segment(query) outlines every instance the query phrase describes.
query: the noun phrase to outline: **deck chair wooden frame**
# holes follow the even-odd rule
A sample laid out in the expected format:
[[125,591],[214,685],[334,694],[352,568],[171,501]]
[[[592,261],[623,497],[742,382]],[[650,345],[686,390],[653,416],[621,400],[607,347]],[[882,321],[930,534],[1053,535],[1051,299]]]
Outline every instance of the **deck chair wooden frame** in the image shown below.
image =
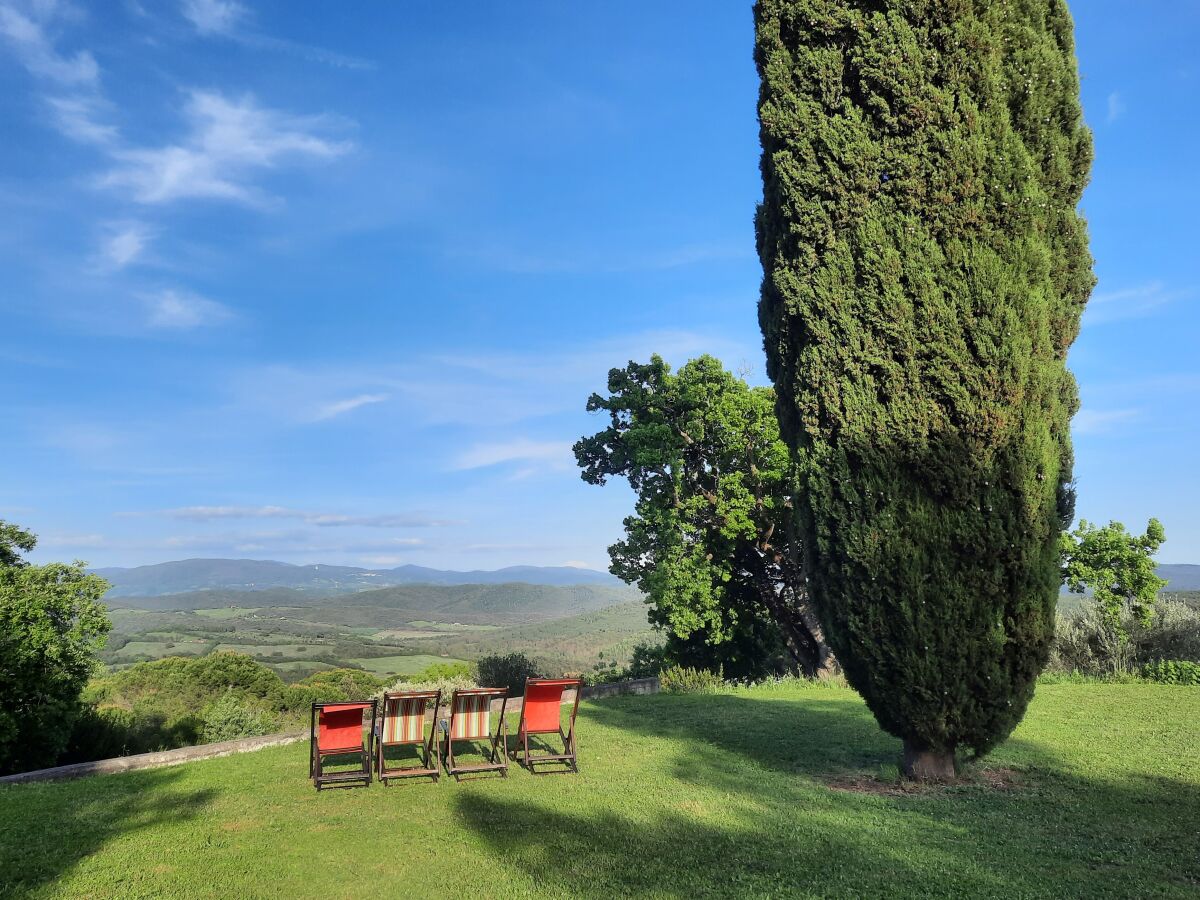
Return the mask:
[[[463,774],[474,774],[496,771],[503,777],[507,776],[507,732],[506,712],[508,688],[476,688],[472,689],[456,689],[451,696],[449,717],[441,722],[443,741],[442,755],[447,772],[458,782]],[[454,746],[455,741],[479,742],[488,745],[486,753],[489,763],[460,765],[455,761]],[[495,733],[491,731],[491,703],[497,699],[502,700]]]
[[[367,787],[372,781],[374,724],[377,711],[377,701],[373,699],[369,701],[317,702],[312,703],[310,718],[310,776],[319,792],[326,785],[347,785],[361,781]],[[326,774],[323,770],[326,757],[359,754],[362,762],[361,768]],[[364,734],[363,715],[369,711],[370,718]],[[353,716],[357,711],[357,721]]]
[[[581,679],[527,678],[519,723],[516,736],[518,746],[512,751],[511,758],[534,774],[550,774],[556,771],[578,773],[575,724],[583,683]],[[559,735],[563,743],[563,752],[534,754],[530,752],[529,739],[531,735],[555,734]],[[561,716],[562,694],[573,687],[575,693],[574,702],[571,708],[568,729],[563,731]],[[535,765],[548,764],[562,764],[567,768],[536,771]]]
[[[390,779],[426,776],[438,781],[440,772],[434,746],[437,735],[441,690],[426,691],[409,691],[385,693],[382,699],[380,719],[376,726],[376,775],[386,787]],[[420,764],[388,767],[385,752],[388,747],[416,746]],[[433,722],[426,738],[425,733],[426,710],[432,700]]]

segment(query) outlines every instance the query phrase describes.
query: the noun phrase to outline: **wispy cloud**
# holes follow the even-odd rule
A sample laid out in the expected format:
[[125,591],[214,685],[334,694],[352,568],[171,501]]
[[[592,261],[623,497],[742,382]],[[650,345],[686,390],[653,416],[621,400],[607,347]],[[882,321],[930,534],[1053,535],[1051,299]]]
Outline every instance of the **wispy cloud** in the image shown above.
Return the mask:
[[97,258],[98,268],[110,271],[120,270],[132,264],[142,257],[152,237],[150,230],[143,223],[137,222],[110,223],[101,240]]
[[61,54],[46,33],[45,27],[59,11],[58,4],[51,2],[30,4],[27,14],[10,3],[0,3],[0,35],[13,51],[15,56],[31,74],[64,86],[94,86],[99,80],[99,68],[91,53],[83,49],[72,55]]
[[309,511],[280,506],[265,505],[261,506],[192,506],[166,510],[162,513],[171,518],[197,522],[238,519],[291,519],[323,527],[415,528],[448,526],[462,523],[421,513],[407,513],[352,515],[337,513]]
[[331,159],[346,152],[351,144],[327,139],[318,134],[332,123],[321,116],[298,116],[261,107],[249,95],[235,101],[212,91],[192,91],[183,110],[189,125],[189,134],[182,142],[154,148],[115,149],[111,154],[119,164],[102,178],[101,185],[128,189],[133,199],[144,204],[161,204],[183,199],[216,199],[261,206],[271,199],[249,182],[254,172],[275,168],[286,159]]
[[544,469],[559,470],[570,467],[573,463],[570,443],[561,441],[538,441],[527,439],[518,439],[510,441],[477,444],[459,455],[452,464],[452,468],[459,470],[468,470],[488,467],[505,463],[532,463]]
[[235,27],[247,18],[247,9],[243,5],[232,0],[183,0],[181,11],[201,35],[229,35],[234,31]]
[[168,330],[188,330],[216,325],[229,320],[234,316],[233,311],[221,303],[193,294],[169,289],[142,298],[146,308],[146,323],[150,328]]
[[342,415],[364,406],[384,402],[390,398],[389,394],[379,393],[381,394],[364,394],[324,404],[317,409],[313,416],[313,421],[325,421]]
[[1142,285],[1114,291],[1096,292],[1091,298],[1084,315],[1084,323],[1094,325],[1145,317],[1152,314],[1165,305],[1187,296],[1187,292],[1168,290],[1161,281],[1153,281]]
[[249,47],[287,53],[340,68],[369,69],[376,67],[371,61],[322,48],[267,35],[251,30],[249,26],[252,16],[246,6],[233,0],[182,0],[181,13],[193,26],[198,34],[204,37],[219,37],[236,41]]
[[1111,92],[1107,99],[1107,111],[1106,120],[1108,124],[1114,124],[1126,111],[1126,105],[1120,93],[1118,92]]
[[102,120],[107,105],[99,95],[94,93],[79,93],[62,96],[49,97],[47,101],[51,111],[52,123],[63,135],[80,143],[105,146],[114,143],[118,137],[118,129],[113,125]]
[[1107,434],[1119,429],[1120,425],[1135,419],[1140,415],[1140,410],[1135,409],[1098,410],[1083,409],[1077,413],[1072,422],[1072,430],[1077,435],[1088,435]]

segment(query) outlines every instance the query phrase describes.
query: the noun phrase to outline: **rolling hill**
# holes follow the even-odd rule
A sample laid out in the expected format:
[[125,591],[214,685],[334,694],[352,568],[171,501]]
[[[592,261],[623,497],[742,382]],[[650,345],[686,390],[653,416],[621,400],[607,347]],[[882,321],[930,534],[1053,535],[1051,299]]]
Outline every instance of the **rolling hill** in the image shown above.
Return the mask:
[[214,589],[255,590],[282,588],[315,592],[324,595],[406,584],[476,585],[519,582],[544,585],[616,585],[621,583],[613,576],[601,571],[571,567],[514,566],[495,570],[454,571],[407,565],[391,569],[375,569],[317,564],[299,565],[267,560],[225,559],[186,559],[130,568],[112,567],[91,570],[113,584],[108,597],[146,597]]

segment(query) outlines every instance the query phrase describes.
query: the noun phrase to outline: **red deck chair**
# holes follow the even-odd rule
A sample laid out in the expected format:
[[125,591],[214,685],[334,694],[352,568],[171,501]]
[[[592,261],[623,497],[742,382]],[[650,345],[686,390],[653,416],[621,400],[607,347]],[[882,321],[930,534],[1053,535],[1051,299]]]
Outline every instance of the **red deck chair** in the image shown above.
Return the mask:
[[[540,763],[551,763],[562,764],[568,768],[558,771],[578,773],[575,732],[575,724],[582,684],[581,679],[555,679],[527,678],[517,737],[518,747],[513,751],[512,758],[527,768],[531,773],[535,773],[534,766]],[[559,754],[552,753],[530,754],[529,735],[544,735],[558,733],[563,742],[563,752]],[[563,692],[572,688],[575,694],[570,713],[568,730],[563,732],[561,712]],[[548,770],[535,774],[549,774]]]
[[[371,783],[373,727],[377,706],[377,700],[349,702],[313,702],[310,720],[310,775],[319,791],[324,785],[362,781],[366,786]],[[361,768],[325,773],[324,767],[327,756],[360,755]],[[364,735],[364,713],[369,713],[370,719]]]
[[[449,721],[443,720],[442,727],[444,738],[443,756],[445,760],[447,772],[459,780],[462,774],[496,771],[503,777],[507,777],[507,725],[505,717],[508,688],[477,688],[473,689],[456,689],[452,695]],[[485,753],[490,762],[481,764],[457,765],[454,755],[454,745],[456,741],[491,743]],[[491,704],[494,699],[502,699],[497,727],[493,735],[491,728]],[[499,745],[503,736],[504,742],[503,749]]]
[[[387,786],[389,778],[423,776],[431,776],[435,783],[439,777],[439,769],[433,752],[437,729],[437,715],[440,705],[440,690],[385,693],[383,698],[381,723],[377,726],[376,743],[377,777]],[[384,751],[390,747],[416,745],[421,764],[388,767]],[[425,732],[426,709],[431,700],[434,712],[433,723],[426,739]]]

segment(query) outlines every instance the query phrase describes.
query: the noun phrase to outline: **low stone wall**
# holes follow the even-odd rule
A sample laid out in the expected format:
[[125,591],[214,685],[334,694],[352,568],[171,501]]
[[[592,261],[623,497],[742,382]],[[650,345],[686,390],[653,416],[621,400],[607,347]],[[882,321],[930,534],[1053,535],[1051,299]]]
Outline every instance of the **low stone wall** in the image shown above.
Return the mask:
[[[291,743],[308,738],[308,731],[277,734],[121,757],[55,767],[0,777],[0,784],[15,784],[62,780],[92,775],[107,774],[177,765],[194,761],[231,755]],[[658,677],[653,677],[583,687],[580,699],[598,699],[625,694],[647,694],[660,692],[660,685]],[[523,698],[508,698],[506,708],[506,713],[519,713]],[[573,691],[564,696],[563,704],[574,703]],[[501,701],[494,701],[492,710],[499,711]],[[432,718],[432,709],[427,715]]]
[[169,750],[66,765],[0,777],[0,784],[13,784],[60,780],[99,774],[110,774],[134,770],[164,767],[200,760],[259,750],[268,747],[288,744],[307,738],[307,732],[290,732]]

